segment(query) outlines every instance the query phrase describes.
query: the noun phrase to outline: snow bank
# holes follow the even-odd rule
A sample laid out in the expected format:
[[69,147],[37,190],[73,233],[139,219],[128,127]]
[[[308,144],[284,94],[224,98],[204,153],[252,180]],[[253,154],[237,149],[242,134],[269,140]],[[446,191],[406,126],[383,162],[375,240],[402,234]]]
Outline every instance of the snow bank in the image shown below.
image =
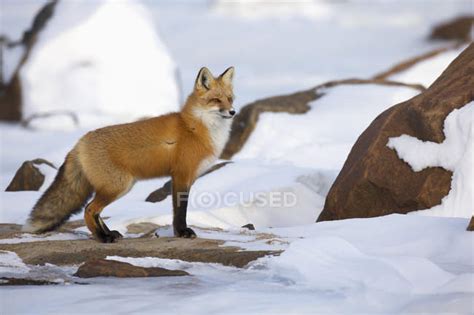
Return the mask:
[[420,62],[406,70],[400,73],[395,74],[387,78],[391,80],[408,83],[418,83],[428,87],[435,81],[448,66],[467,46],[462,46],[461,48],[450,50],[428,59],[422,62]]
[[[315,221],[324,204],[325,196],[336,174],[329,172],[324,172],[282,164],[271,164],[259,162],[252,160],[246,161],[241,159],[197,180],[191,189],[188,207],[187,222],[191,225],[203,227],[215,227],[225,229],[238,229],[245,224],[252,223],[257,229],[307,224]],[[170,225],[172,221],[171,204],[169,209],[165,207],[161,213],[152,217],[144,217],[128,220],[117,212],[110,212],[111,217],[110,221],[112,228],[122,230],[130,223],[151,222],[160,225]],[[164,202],[170,202],[170,196]]]
[[[267,258],[264,262],[275,276],[290,279],[293,286],[299,286],[313,292],[330,292],[335,301],[330,302],[332,311],[371,312],[389,313],[393,311],[403,314],[415,309],[423,309],[425,313],[449,312],[462,313],[472,311],[472,299],[474,295],[472,248],[473,234],[464,231],[467,220],[397,215],[391,215],[369,219],[357,219],[320,223],[302,228],[277,229],[272,232],[280,235],[299,236],[304,239],[294,241],[279,257]],[[436,296],[441,301],[445,301],[441,308],[431,297]],[[457,295],[458,299],[454,302],[451,298]],[[338,300],[343,305],[336,305]]]
[[[2,296],[12,303],[5,304],[5,312],[10,313],[27,312],[33,306],[39,306],[43,313],[64,313],[77,305],[84,312],[105,312],[116,309],[118,300],[128,301],[120,306],[120,311],[130,313],[153,313],[159,308],[161,313],[221,314],[230,312],[237,314],[302,314],[404,314],[413,313],[436,314],[471,314],[474,295],[474,262],[472,258],[473,234],[465,231],[467,219],[392,215],[383,217],[325,222],[295,227],[267,229],[272,233],[293,241],[281,256],[265,257],[242,269],[213,264],[195,263],[149,257],[139,258],[112,256],[106,257],[144,267],[159,267],[184,270],[190,273],[192,277],[166,277],[158,279],[89,279],[89,286],[71,285],[65,290],[63,286],[45,286],[40,289],[30,286],[2,291]],[[29,304],[22,302],[28,297]],[[94,303],[83,303],[90,299]]]
[[428,167],[442,167],[453,172],[450,194],[443,198],[441,204],[428,209],[416,212],[420,214],[430,215],[463,217],[470,218],[474,213],[473,198],[474,194],[473,185],[473,151],[474,141],[473,132],[474,110],[474,101],[459,109],[454,110],[446,117],[444,128],[444,132],[446,139],[440,144],[432,142],[425,142],[407,135],[389,139],[387,146],[396,150],[398,156],[410,165],[415,172],[420,171]]
[[253,158],[292,163],[298,166],[325,169],[340,170],[357,138],[378,115],[386,109],[417,94],[416,90],[403,87],[392,87],[376,85],[344,85],[329,89],[323,97],[311,103],[311,110],[302,115],[297,115],[282,113],[265,113],[261,115],[258,124],[241,151],[235,155],[233,159],[246,158]]
[[[126,0],[118,2],[109,0],[103,0],[86,3],[74,1],[60,1],[56,6],[54,15],[41,33],[20,73],[23,97],[23,119],[35,114],[53,112],[73,112],[77,114],[81,125],[90,126],[135,120],[145,116],[158,115],[179,109],[179,94],[175,76],[176,68],[166,48],[158,36],[149,13],[140,2]],[[73,126],[73,121],[67,116],[52,118],[45,118],[34,121],[34,127],[47,128],[67,128]]]
[[276,17],[281,18],[303,17],[310,18],[321,18],[330,16],[331,14],[330,6],[322,1],[316,0],[296,0],[290,2],[286,0],[213,0],[213,9],[218,13],[254,19],[257,18],[272,18]]

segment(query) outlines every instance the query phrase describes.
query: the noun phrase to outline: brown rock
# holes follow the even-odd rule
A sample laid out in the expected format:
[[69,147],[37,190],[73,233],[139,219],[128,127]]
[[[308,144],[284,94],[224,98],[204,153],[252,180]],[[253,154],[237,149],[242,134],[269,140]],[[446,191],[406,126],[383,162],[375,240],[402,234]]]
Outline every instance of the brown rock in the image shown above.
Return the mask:
[[[32,242],[8,244],[0,244],[0,250],[15,252],[26,264],[41,265],[48,263],[58,265],[68,265],[79,264],[92,259],[104,259],[108,256],[139,257],[155,257],[182,260],[192,262],[217,263],[240,268],[257,259],[269,255],[278,255],[280,251],[245,251],[238,247],[222,246],[225,242],[220,240],[213,240],[198,238],[192,240],[180,238],[159,237],[161,238],[151,237],[153,238],[125,238],[116,243],[110,244],[100,243],[92,239],[84,240],[67,240]],[[10,238],[12,234],[5,230],[5,237]]]
[[245,228],[249,230],[253,230],[251,231],[255,230],[255,228],[253,224],[251,223],[248,224],[244,225],[243,224],[242,228]]
[[467,228],[467,231],[474,231],[474,215],[471,219]]
[[127,228],[127,233],[130,234],[143,234],[149,236],[154,235],[155,232],[160,226],[156,224],[149,222],[141,222],[139,223],[133,223],[128,225]]
[[121,278],[138,277],[154,277],[177,276],[183,276],[190,275],[186,272],[181,270],[173,270],[157,267],[146,268],[135,266],[131,264],[123,262],[103,259],[94,259],[86,261],[83,265],[82,264],[74,275],[81,278],[104,277],[117,277]]
[[272,97],[256,101],[247,105],[242,108],[233,120],[230,137],[221,155],[221,159],[229,159],[235,154],[240,151],[247,140],[255,128],[261,113],[266,112],[282,112],[296,114],[305,114],[310,108],[309,103],[319,97],[312,88],[310,90],[294,93],[294,94]]
[[474,16],[462,16],[464,17],[459,17],[444,23],[438,25],[434,27],[430,35],[430,39],[443,40],[455,40],[460,41],[467,42],[471,40],[471,30],[474,24]]
[[53,282],[46,280],[23,278],[2,277],[1,277],[0,280],[0,286],[7,286],[22,285],[20,286],[27,285],[55,285],[59,284],[57,282]]
[[330,81],[307,90],[287,95],[277,96],[255,101],[243,107],[233,120],[230,137],[221,155],[221,159],[229,159],[241,150],[255,128],[259,119],[260,114],[267,112],[277,113],[279,112],[295,114],[303,114],[311,109],[309,103],[325,95],[327,89],[340,85],[373,84],[393,86],[404,86],[416,89],[421,91],[425,89],[422,85],[416,84],[407,84],[393,81],[374,79],[359,79],[354,78],[341,80]]
[[45,177],[35,165],[45,164],[50,166],[56,168],[53,164],[43,159],[36,159],[31,161],[25,161],[22,165],[17,171],[14,177],[8,186],[5,191],[36,191],[40,189],[44,182]]
[[447,68],[428,90],[409,100],[394,106],[379,115],[361,135],[353,147],[341,171],[329,192],[322,212],[318,219],[320,221],[360,217],[371,217],[395,213],[405,213],[416,210],[429,208],[440,203],[442,198],[449,193],[452,173],[439,167],[426,169],[420,172],[413,172],[410,166],[397,157],[397,153],[386,146],[389,137],[395,137],[406,134],[422,140],[440,143],[444,140],[443,127],[445,118],[453,110],[461,107],[474,100],[474,45],[470,44]]
[[154,203],[156,202],[160,202],[164,200],[169,196],[171,195],[172,191],[172,181],[168,180],[163,186],[157,189],[149,194],[145,201]]

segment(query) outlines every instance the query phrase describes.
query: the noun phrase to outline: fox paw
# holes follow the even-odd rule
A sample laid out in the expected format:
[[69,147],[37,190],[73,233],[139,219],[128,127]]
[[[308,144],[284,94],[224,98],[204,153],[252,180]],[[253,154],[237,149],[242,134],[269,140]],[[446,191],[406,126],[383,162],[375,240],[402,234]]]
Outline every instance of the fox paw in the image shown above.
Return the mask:
[[103,243],[113,243],[117,241],[119,239],[123,238],[123,235],[117,231],[115,230],[111,231],[109,232],[111,233],[103,234],[96,236],[99,241]]
[[187,238],[195,238],[197,237],[195,232],[190,228],[186,227],[187,228],[175,229],[175,235],[176,237]]

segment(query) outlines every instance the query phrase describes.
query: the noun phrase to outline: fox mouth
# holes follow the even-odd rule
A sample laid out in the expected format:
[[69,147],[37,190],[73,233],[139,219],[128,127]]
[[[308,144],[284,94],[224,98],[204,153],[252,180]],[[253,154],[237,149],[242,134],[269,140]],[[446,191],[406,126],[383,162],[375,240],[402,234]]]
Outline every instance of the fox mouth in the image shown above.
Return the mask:
[[230,119],[234,117],[233,115],[227,115],[219,114],[220,117],[224,119]]

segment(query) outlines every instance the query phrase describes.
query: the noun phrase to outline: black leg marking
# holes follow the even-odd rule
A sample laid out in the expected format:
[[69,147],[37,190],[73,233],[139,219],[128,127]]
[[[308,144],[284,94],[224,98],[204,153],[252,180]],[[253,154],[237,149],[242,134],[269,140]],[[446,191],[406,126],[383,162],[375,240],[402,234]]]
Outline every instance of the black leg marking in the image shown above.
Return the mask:
[[173,212],[174,216],[173,217],[173,223],[174,233],[176,237],[189,238],[196,238],[196,234],[191,228],[187,227],[186,217],[187,213],[188,199],[189,193],[186,189],[186,191],[181,191],[177,192],[173,191],[173,208],[174,206]]
[[112,243],[121,238],[123,238],[123,236],[117,231],[116,230],[110,231],[106,224],[103,221],[99,215],[95,215],[94,218],[97,227],[95,235],[98,239],[100,241],[104,243]]

